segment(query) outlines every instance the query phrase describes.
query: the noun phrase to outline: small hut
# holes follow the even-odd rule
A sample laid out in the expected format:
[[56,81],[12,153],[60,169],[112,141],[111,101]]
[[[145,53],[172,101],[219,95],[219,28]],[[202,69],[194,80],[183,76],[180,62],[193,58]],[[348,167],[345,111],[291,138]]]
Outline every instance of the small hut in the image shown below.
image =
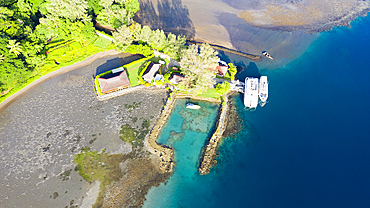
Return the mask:
[[220,65],[216,67],[218,77],[219,76],[225,76],[228,70],[228,66]]
[[182,75],[178,73],[173,73],[171,76],[170,80],[169,81],[170,83],[176,85],[180,83],[178,82],[181,82],[185,77]]
[[143,81],[144,80],[147,82],[151,82],[153,79],[156,73],[157,73],[161,66],[162,65],[158,63],[158,64],[151,62],[148,66],[144,73],[142,77],[143,77]]

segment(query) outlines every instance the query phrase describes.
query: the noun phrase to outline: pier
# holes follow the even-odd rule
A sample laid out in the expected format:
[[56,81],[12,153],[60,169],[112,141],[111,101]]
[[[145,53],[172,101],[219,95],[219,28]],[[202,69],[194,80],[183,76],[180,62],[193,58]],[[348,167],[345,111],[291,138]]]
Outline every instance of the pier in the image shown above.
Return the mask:
[[[227,48],[222,46],[213,44],[209,44],[213,49],[222,51],[230,53],[244,57],[254,61],[258,62],[262,61],[262,56],[256,55],[251,54],[239,51],[232,49]],[[203,42],[199,42],[191,40],[187,40],[186,43],[191,44],[200,45],[204,44]]]

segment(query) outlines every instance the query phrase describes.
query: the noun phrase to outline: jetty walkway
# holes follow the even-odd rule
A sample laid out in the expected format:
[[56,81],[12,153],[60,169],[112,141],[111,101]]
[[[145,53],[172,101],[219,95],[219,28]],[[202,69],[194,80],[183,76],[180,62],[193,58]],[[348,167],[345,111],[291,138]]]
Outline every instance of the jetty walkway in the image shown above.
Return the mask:
[[224,101],[221,108],[221,113],[219,114],[219,118],[216,126],[217,126],[215,133],[213,134],[205,148],[203,150],[202,155],[200,159],[199,173],[202,175],[210,173],[210,169],[215,158],[217,151],[218,144],[225,130],[226,124],[226,117],[228,109],[228,95],[224,95]]

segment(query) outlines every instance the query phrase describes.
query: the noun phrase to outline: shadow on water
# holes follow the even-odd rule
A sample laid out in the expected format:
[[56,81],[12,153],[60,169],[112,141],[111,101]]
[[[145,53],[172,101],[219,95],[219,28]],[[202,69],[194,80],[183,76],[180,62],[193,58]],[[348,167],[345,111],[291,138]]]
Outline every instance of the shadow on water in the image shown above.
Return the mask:
[[144,57],[144,56],[138,54],[130,56],[114,58],[106,61],[106,62],[98,67],[97,67],[95,76],[99,74],[103,73],[112,69],[117,68],[121,66],[126,64]]
[[242,65],[244,63],[240,63],[240,65],[238,65],[238,71],[235,77],[239,80],[245,80],[246,77],[251,77],[260,78],[261,76],[261,75],[257,66],[254,62],[250,62],[248,66],[246,67]]
[[170,32],[177,35],[182,34],[189,38],[194,37],[195,31],[193,24],[189,16],[189,11],[187,7],[183,5],[181,0],[161,0],[156,3],[158,4],[153,4],[153,2],[148,0],[140,1],[140,11],[135,14],[134,20],[140,24],[149,26],[152,29],[161,29],[166,32]]

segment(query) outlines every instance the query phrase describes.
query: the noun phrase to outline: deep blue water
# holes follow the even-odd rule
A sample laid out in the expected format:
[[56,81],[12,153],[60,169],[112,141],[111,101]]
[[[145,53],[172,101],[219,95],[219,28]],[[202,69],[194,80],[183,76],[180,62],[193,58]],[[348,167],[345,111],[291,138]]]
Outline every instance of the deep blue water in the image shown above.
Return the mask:
[[[217,165],[208,176],[199,176],[195,171],[185,175],[178,172],[186,170],[178,168],[168,182],[150,190],[144,205],[150,207],[285,207],[370,207],[370,201],[370,92],[370,57],[369,53],[370,43],[370,17],[363,17],[353,22],[351,28],[339,28],[322,34],[301,57],[283,68],[270,71],[259,69],[260,73],[269,77],[269,104],[252,112],[244,110],[241,97],[234,98],[243,121],[243,129],[236,137],[225,139],[221,147]],[[187,165],[194,170],[196,162],[187,162],[180,166]]]

